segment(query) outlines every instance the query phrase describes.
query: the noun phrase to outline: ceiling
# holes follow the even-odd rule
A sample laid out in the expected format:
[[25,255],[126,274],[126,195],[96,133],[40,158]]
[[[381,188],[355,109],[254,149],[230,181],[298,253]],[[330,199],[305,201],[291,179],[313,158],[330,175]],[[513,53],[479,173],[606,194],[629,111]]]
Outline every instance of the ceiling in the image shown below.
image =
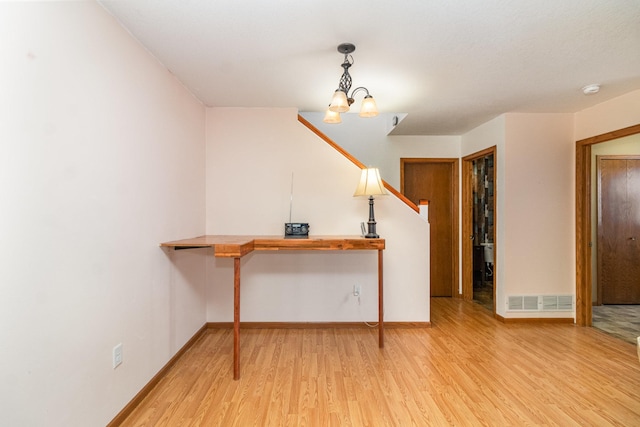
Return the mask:
[[[549,0],[523,1],[499,0],[404,0],[398,3],[385,0],[214,0],[99,0],[104,7],[208,107],[296,107],[300,112],[325,110],[342,74],[343,55],[336,51],[339,43],[348,42],[356,44],[351,70],[353,87],[366,86],[375,98],[381,112],[408,113],[392,134],[403,135],[460,135],[505,112],[575,112],[640,88],[640,0]],[[600,93],[586,96],[580,88],[593,83],[602,84]]]

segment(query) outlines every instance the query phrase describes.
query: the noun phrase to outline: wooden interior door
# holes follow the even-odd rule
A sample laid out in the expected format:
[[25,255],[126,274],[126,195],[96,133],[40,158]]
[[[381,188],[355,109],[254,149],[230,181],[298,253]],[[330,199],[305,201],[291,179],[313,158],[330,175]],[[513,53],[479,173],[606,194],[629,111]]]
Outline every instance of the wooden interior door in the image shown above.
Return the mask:
[[431,296],[441,296],[445,297],[458,296],[458,202],[457,198],[458,180],[458,159],[415,159],[401,158],[401,191],[406,197],[417,205],[421,199],[429,200],[428,214],[430,226],[430,282]]
[[605,304],[640,304],[640,156],[597,156],[598,196],[598,245],[598,290],[601,302]]

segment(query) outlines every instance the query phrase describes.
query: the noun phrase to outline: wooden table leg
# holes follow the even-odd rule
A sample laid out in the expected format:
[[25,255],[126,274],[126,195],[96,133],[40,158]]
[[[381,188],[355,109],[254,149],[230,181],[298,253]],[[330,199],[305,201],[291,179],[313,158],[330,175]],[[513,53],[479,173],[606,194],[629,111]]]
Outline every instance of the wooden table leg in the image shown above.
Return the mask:
[[382,348],[384,347],[384,318],[383,295],[383,250],[378,250],[378,310],[379,320],[378,318],[379,341],[379,347]]
[[240,258],[234,258],[234,361],[233,359],[234,380],[238,380],[240,377],[240,339],[239,335],[240,329]]

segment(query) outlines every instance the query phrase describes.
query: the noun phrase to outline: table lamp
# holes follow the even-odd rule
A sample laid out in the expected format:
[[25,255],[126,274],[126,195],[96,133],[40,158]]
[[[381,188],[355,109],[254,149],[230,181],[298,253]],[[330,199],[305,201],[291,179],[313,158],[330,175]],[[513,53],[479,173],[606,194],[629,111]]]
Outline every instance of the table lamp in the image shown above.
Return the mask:
[[387,193],[382,182],[378,168],[366,168],[362,170],[360,181],[353,196],[369,196],[369,216],[367,234],[363,237],[368,238],[379,238],[379,236],[376,232],[376,223],[374,215],[374,196],[381,195],[387,195]]

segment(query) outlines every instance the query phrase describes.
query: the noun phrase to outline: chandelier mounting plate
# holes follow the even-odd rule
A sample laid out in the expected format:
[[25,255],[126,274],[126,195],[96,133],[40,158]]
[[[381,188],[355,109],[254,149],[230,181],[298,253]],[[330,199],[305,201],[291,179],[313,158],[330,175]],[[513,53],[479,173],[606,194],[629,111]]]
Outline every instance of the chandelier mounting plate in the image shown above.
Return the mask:
[[354,44],[350,43],[341,43],[337,48],[338,52],[339,52],[346,55],[351,53],[355,51],[356,48]]

